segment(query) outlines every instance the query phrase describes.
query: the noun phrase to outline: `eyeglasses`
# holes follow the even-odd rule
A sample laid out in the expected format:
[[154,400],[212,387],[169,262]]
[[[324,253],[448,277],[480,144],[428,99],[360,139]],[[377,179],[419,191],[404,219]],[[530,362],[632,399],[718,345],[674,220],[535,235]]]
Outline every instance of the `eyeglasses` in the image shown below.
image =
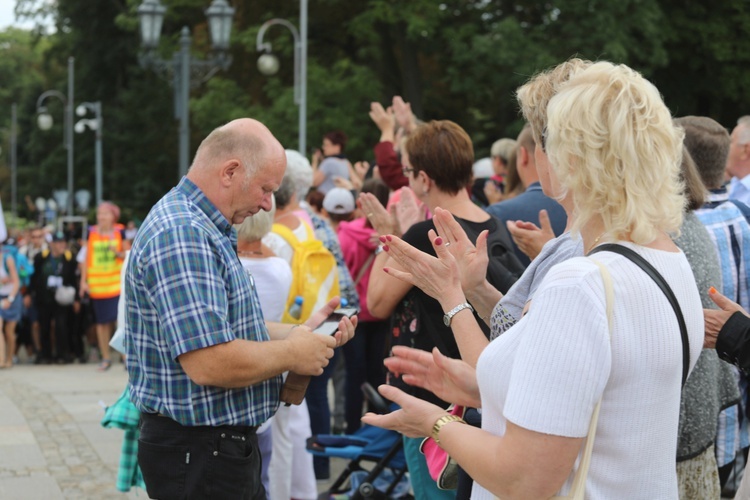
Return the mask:
[[415,169],[410,167],[402,167],[402,174],[406,177],[410,176],[411,173],[415,171]]

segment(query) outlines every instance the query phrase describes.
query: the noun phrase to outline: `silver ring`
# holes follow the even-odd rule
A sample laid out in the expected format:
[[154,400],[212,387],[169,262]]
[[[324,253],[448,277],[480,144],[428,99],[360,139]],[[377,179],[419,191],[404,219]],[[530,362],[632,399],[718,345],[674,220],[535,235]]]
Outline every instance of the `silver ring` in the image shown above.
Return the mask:
[[371,213],[367,213],[366,216],[369,217],[373,216],[373,215],[372,211]]
[[451,243],[450,242],[446,242],[445,246],[447,247],[450,246]]

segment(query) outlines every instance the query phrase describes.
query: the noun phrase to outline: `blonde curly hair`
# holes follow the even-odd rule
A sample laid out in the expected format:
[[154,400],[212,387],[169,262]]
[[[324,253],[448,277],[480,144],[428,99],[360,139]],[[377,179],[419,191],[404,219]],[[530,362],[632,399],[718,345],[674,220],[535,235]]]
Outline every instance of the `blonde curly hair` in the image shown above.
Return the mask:
[[547,125],[547,107],[551,98],[555,96],[560,86],[565,83],[574,75],[592,65],[591,61],[584,60],[577,58],[572,58],[555,67],[537,74],[516,91],[516,96],[520,105],[523,116],[530,126],[534,141],[543,148],[543,133]]
[[570,191],[574,204],[574,219],[571,230],[577,232],[596,215],[602,218],[607,238],[615,239],[628,237],[638,245],[651,243],[661,231],[678,235],[686,202],[680,171],[684,132],[673,124],[672,118],[657,89],[637,72],[626,66],[599,61],[580,71],[559,87],[547,106],[547,128],[542,134],[551,166],[565,192]]

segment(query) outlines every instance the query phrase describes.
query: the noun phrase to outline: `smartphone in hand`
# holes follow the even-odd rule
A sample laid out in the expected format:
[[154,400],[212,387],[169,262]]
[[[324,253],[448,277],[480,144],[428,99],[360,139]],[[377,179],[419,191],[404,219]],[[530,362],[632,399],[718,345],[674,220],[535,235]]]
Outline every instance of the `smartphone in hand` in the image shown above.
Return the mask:
[[339,323],[345,316],[350,318],[358,313],[356,308],[341,308],[337,309],[318,326],[313,332],[324,335],[334,335],[339,329]]

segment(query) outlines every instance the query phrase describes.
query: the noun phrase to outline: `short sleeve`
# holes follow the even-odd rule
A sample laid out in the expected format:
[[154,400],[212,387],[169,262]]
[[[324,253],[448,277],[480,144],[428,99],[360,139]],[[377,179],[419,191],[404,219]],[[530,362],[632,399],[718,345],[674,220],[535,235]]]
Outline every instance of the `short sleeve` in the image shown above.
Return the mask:
[[523,329],[517,352],[513,364],[504,412],[505,417],[517,425],[536,432],[569,437],[583,437],[587,435],[591,416],[608,380],[611,366],[611,355],[603,286],[598,270],[598,269],[576,278],[565,277],[555,269],[548,275],[533,298],[529,312],[515,327]]
[[187,352],[234,340],[235,336],[228,320],[228,297],[225,285],[227,278],[219,253],[205,233],[191,226],[181,226],[161,233],[148,243],[148,251],[141,254],[138,265],[146,291],[160,320],[161,330],[173,359]]

